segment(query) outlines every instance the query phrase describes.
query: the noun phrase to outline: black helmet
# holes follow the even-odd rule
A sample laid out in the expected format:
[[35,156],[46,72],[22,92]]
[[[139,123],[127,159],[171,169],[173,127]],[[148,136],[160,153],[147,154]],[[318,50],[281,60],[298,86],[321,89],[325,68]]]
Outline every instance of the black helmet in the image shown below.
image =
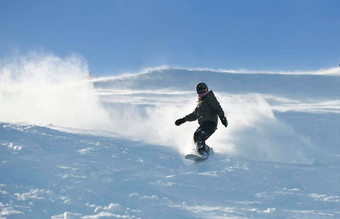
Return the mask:
[[201,82],[202,83],[197,84],[196,88],[196,92],[199,94],[203,94],[204,92],[208,91],[208,87],[205,83]]

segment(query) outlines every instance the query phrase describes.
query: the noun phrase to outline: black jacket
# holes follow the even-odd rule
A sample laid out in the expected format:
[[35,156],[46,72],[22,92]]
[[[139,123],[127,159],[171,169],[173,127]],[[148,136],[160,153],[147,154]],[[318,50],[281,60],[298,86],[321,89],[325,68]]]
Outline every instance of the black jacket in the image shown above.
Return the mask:
[[198,103],[194,111],[191,113],[185,116],[185,120],[188,121],[194,121],[198,119],[198,123],[201,125],[203,122],[208,121],[212,121],[216,123],[217,125],[218,117],[216,116],[223,117],[224,117],[224,112],[214,94],[213,91],[209,91]]

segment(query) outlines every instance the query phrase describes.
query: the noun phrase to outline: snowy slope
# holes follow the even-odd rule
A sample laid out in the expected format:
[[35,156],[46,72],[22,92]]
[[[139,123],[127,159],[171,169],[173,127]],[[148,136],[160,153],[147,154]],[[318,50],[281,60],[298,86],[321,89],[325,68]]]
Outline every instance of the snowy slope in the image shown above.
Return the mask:
[[1,202],[2,216],[9,218],[98,218],[102,216],[136,218],[214,218],[218,217],[227,218],[290,218],[337,218],[339,214],[339,174],[339,158],[325,159],[313,165],[302,165],[235,159],[217,153],[214,158],[202,164],[195,164],[184,161],[181,155],[170,148],[146,144],[125,139],[66,133],[48,128],[26,125],[1,124]]
[[181,155],[170,148],[146,144],[125,139],[66,133],[47,128],[27,125],[2,124],[1,125],[1,215],[8,218],[98,218],[102,216],[136,218],[214,218],[218,217],[227,218],[295,218],[339,218],[339,176],[335,175],[339,169],[339,159],[327,160],[311,165],[301,165],[234,159],[222,154],[216,154],[214,158],[205,163],[195,164],[184,161]]
[[[161,68],[124,76],[87,79],[87,65],[75,58],[65,60],[55,57],[34,57],[5,65],[0,67],[0,218],[253,218],[340,218],[340,132],[340,77],[335,74],[328,75],[300,74],[239,73],[222,71]],[[192,111],[196,105],[195,84],[204,80],[215,93],[226,113],[230,124],[227,129],[221,126],[207,143],[215,149],[216,154],[206,162],[197,164],[184,160],[184,155],[192,149],[192,134],[197,126],[195,122],[176,127],[174,121]]]

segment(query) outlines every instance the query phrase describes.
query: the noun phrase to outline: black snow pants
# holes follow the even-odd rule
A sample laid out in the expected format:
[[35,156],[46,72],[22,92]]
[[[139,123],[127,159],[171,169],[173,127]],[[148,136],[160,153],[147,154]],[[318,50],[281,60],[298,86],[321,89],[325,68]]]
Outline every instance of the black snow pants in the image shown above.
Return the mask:
[[215,122],[211,121],[207,121],[202,123],[195,132],[194,135],[194,142],[197,148],[198,149],[202,148],[206,149],[206,146],[205,141],[215,132],[217,128],[217,124]]

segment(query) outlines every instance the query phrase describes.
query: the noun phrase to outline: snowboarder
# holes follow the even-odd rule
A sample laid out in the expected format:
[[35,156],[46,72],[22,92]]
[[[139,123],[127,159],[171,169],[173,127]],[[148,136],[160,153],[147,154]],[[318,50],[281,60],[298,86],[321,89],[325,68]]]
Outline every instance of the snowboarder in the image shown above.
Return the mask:
[[178,126],[188,121],[193,121],[198,120],[199,126],[195,132],[193,138],[196,146],[197,152],[201,155],[209,155],[210,149],[206,144],[205,141],[217,130],[218,116],[223,124],[226,128],[228,126],[228,122],[223,110],[221,107],[212,90],[208,90],[208,87],[204,82],[197,84],[196,89],[198,96],[198,103],[194,111],[186,116],[175,121],[175,124]]

